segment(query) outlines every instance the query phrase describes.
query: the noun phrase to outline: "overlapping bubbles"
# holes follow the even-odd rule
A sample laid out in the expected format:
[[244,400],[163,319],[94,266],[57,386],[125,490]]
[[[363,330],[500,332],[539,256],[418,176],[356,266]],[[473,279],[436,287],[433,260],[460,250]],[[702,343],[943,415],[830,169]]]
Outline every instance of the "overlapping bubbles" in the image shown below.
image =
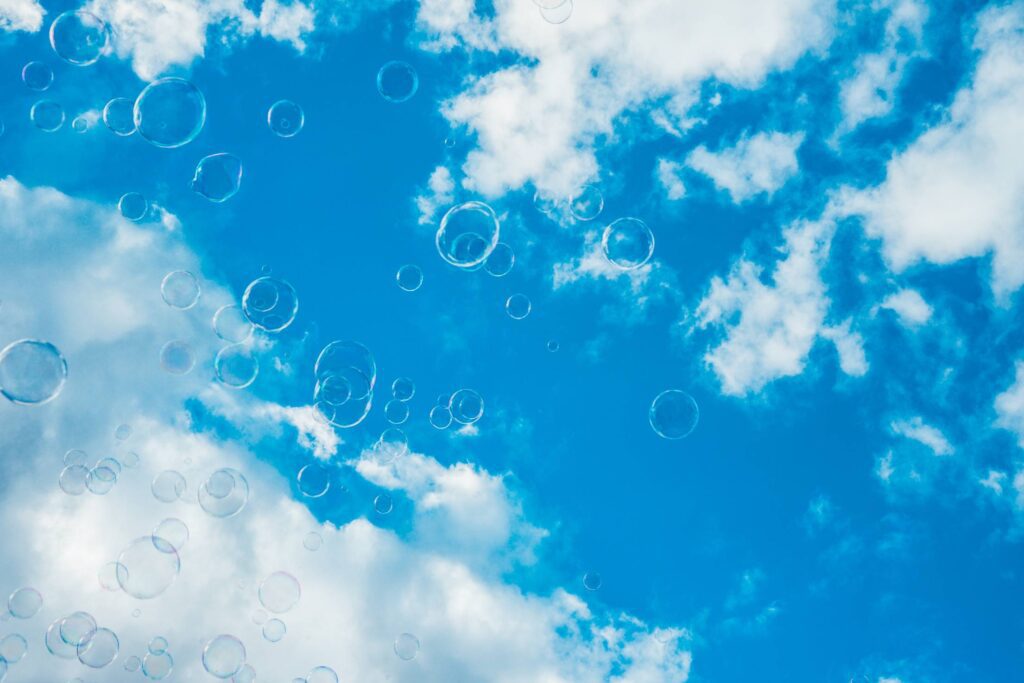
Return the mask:
[[354,427],[363,421],[371,409],[377,373],[375,360],[370,350],[356,341],[336,340],[326,345],[318,356],[314,370],[316,381],[313,400],[315,415],[323,421],[340,428]]

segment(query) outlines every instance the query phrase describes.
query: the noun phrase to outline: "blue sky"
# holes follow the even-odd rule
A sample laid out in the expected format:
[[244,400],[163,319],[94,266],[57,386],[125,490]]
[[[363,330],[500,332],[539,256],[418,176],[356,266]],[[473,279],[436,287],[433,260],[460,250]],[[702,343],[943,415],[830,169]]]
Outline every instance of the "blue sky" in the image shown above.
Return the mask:
[[[48,26],[69,4],[14,0],[0,5],[4,100],[0,105],[0,226],[6,237],[0,279],[0,342],[42,337],[59,346],[70,367],[66,389],[46,406],[0,405],[9,475],[0,486],[0,516],[19,550],[0,563],[0,592],[33,585],[45,596],[41,614],[0,627],[29,640],[29,654],[9,668],[7,681],[132,679],[121,663],[157,634],[169,638],[177,677],[213,680],[199,662],[203,645],[220,632],[240,637],[260,680],[288,680],[327,664],[343,679],[650,682],[811,681],[910,683],[1016,680],[1024,659],[1020,608],[1024,498],[1024,328],[1019,310],[1024,273],[1024,4],[772,0],[768,3],[578,0],[565,24],[549,25],[531,0],[348,0],[336,2],[94,0],[83,7],[112,26],[112,51],[87,68],[62,62],[48,43]],[[267,271],[293,285],[301,302],[294,324],[245,342],[261,364],[253,386],[238,392],[216,382],[211,316]],[[189,78],[206,96],[207,120],[197,139],[174,150],[111,133],[95,115],[111,97],[136,97],[149,80],[168,75]],[[154,602],[102,590],[93,577],[126,543],[170,515],[192,529],[179,579]],[[379,371],[371,413],[354,429],[333,429],[313,419],[314,360],[332,339],[356,339],[372,351]],[[443,213],[470,199],[492,205],[517,262],[505,278],[453,267],[439,257],[434,238]],[[253,490],[246,509],[225,521],[192,505],[155,503],[148,483],[163,469],[182,470],[194,491],[219,466],[243,471]],[[98,671],[50,655],[43,642],[47,625],[84,608],[123,637],[118,660]],[[109,494],[70,497],[56,486],[65,449],[140,454]],[[283,643],[267,643],[252,622],[256,586],[274,570],[291,571],[304,587]],[[642,217],[656,237],[652,261],[631,272],[616,268],[600,253],[601,230],[617,217]],[[372,461],[393,379],[413,378],[408,454],[386,466]],[[691,392],[701,409],[697,430],[680,441],[659,438],[646,419],[652,398],[670,387]],[[219,151],[237,155],[244,168],[239,194],[215,205],[188,187],[197,161]],[[426,419],[438,396],[474,388],[487,408],[473,428],[437,430]],[[593,222],[537,210],[535,194],[563,200],[587,183],[601,188],[605,209]],[[420,89],[407,103],[388,103],[375,90],[379,66],[398,58],[417,69]],[[195,309],[172,311],[158,296],[164,273],[191,270],[204,289]],[[276,138],[266,125],[267,107],[283,98],[302,105],[306,126],[293,139]],[[159,370],[159,348],[181,338],[196,349],[196,369],[181,378]],[[42,96],[62,103],[68,119],[59,132],[38,131],[27,112]],[[311,462],[329,467],[332,489],[321,499],[302,496],[294,476]],[[44,94],[24,87],[20,68],[35,59],[51,65],[56,79]],[[117,215],[118,197],[140,191],[155,208],[137,225]],[[391,643],[402,632],[415,633],[422,647],[412,663],[395,659]],[[422,268],[424,285],[412,294],[396,287],[395,272],[406,263]],[[517,292],[533,301],[528,318],[511,320],[503,302]],[[396,500],[390,515],[375,514],[373,498],[384,491]],[[315,553],[300,542],[313,529],[325,540]],[[584,573],[600,572],[600,590],[584,590]],[[93,118],[84,134],[70,129],[76,114]],[[111,436],[120,423],[134,427],[124,444]]]

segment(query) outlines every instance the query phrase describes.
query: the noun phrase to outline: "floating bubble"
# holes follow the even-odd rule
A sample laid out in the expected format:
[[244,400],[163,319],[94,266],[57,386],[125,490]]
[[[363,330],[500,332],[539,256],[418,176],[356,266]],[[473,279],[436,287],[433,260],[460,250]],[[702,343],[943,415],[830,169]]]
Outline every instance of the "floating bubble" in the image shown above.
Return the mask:
[[184,375],[189,373],[194,367],[196,360],[194,352],[190,344],[183,340],[173,340],[164,344],[160,353],[160,365],[163,370],[174,375]]
[[233,344],[222,348],[217,354],[214,361],[215,372],[218,380],[230,388],[243,389],[251,385],[255,380],[258,374],[259,366],[258,360],[245,344]]
[[146,216],[149,207],[146,199],[142,194],[135,192],[128,192],[121,197],[118,203],[118,207],[122,216],[127,219],[136,222],[140,221]]
[[284,622],[275,618],[269,620],[263,625],[262,632],[263,636],[267,641],[275,643],[280,641],[285,635],[287,630]]
[[109,469],[115,473],[115,475],[119,475],[122,470],[121,464],[114,457],[101,458],[96,464],[94,468],[104,468]]
[[231,635],[221,634],[212,639],[205,645],[202,655],[203,666],[210,674],[218,678],[225,679],[229,678],[241,670],[245,663],[247,655],[245,647],[239,639]]
[[115,439],[122,441],[126,440],[131,437],[133,430],[132,426],[128,424],[120,424],[115,428],[114,435]]
[[133,451],[127,451],[122,458],[123,465],[128,468],[133,468],[137,466],[139,462],[139,458],[138,454]]
[[393,501],[391,496],[386,493],[381,493],[375,497],[373,502],[375,511],[381,515],[388,515],[393,509]]
[[248,483],[242,473],[232,468],[223,468],[215,472],[199,487],[198,498],[201,507],[210,515],[221,518],[231,517],[239,513],[247,504],[249,493]]
[[86,486],[91,493],[98,495],[104,495],[109,492],[113,488],[117,481],[118,473],[113,469],[106,466],[98,466],[89,470],[86,479]]
[[303,466],[298,472],[297,477],[298,488],[303,495],[310,498],[317,498],[321,497],[327,493],[330,487],[330,474],[327,468],[319,464],[314,463]]
[[65,120],[65,113],[63,107],[55,101],[43,99],[36,102],[30,109],[30,119],[36,127],[45,132],[55,132],[61,128]]
[[363,345],[355,341],[339,340],[328,343],[318,356],[313,372],[320,383],[330,377],[344,379],[349,388],[349,399],[361,399],[370,395],[376,382],[376,365],[372,353]]
[[59,486],[64,493],[76,496],[84,493],[86,489],[86,482],[90,469],[82,465],[67,465],[61,472],[59,476]]
[[652,256],[655,244],[653,234],[648,226],[642,220],[634,218],[621,218],[608,225],[603,232],[602,241],[602,250],[609,262],[618,267],[627,270],[638,268],[645,264]]
[[396,639],[394,643],[394,651],[399,658],[405,661],[409,661],[413,659],[417,656],[420,646],[419,640],[413,634],[407,633],[402,633]]
[[181,520],[177,518],[166,518],[157,524],[154,528],[152,534],[157,549],[165,552],[172,550],[180,554],[190,536],[188,526]]
[[69,449],[65,454],[63,458],[64,464],[68,466],[75,465],[83,465],[89,461],[89,456],[84,450],[78,449]]
[[38,340],[24,339],[10,344],[0,352],[0,393],[15,404],[30,405],[45,403],[55,398],[62,391],[67,375],[67,364],[60,352],[52,343]]
[[649,410],[649,422],[654,431],[660,436],[667,439],[680,439],[690,434],[696,427],[699,417],[699,408],[694,398],[684,391],[676,389],[671,389],[663,392],[654,399]]
[[134,121],[141,136],[158,147],[167,148],[179,147],[192,141],[202,129],[205,121],[206,111],[205,99],[199,89],[187,80],[172,77],[160,79],[149,84],[140,94],[134,103]]
[[294,288],[286,281],[273,277],[263,276],[250,283],[243,294],[242,309],[248,319],[257,327],[269,332],[278,332],[289,326],[294,320],[298,310],[299,302]]
[[401,377],[394,380],[392,384],[392,396],[399,401],[408,401],[415,395],[415,383],[409,378],[405,377]]
[[408,440],[406,434],[400,429],[393,427],[384,430],[372,449],[372,455],[375,461],[381,464],[387,464],[408,452]]
[[147,647],[148,652],[152,654],[161,654],[167,650],[169,646],[169,644],[167,640],[161,636],[155,636],[149,643]]
[[396,280],[400,289],[407,292],[413,292],[417,290],[422,286],[423,280],[423,274],[421,269],[417,265],[408,264],[400,267],[396,274]]
[[80,611],[71,614],[56,622],[58,626],[57,634],[61,642],[76,648],[91,638],[98,628],[96,620],[87,612]]
[[276,614],[283,614],[292,609],[299,601],[301,594],[301,588],[298,580],[288,572],[277,571],[265,578],[258,588],[258,597],[261,605],[270,612]]
[[[58,619],[51,623],[47,629],[44,638],[44,643],[48,651],[55,656],[64,659],[75,659],[77,654],[77,650],[76,646],[70,645],[62,640],[60,633],[60,625],[62,620]],[[4,669],[0,666],[0,680],[3,680]]]
[[24,587],[16,590],[9,595],[7,603],[8,612],[12,616],[19,619],[28,619],[36,615],[41,608],[43,603],[43,597],[39,591],[31,587]]
[[482,397],[476,392],[470,389],[461,389],[452,394],[449,404],[449,408],[453,419],[462,424],[472,424],[481,418],[484,412],[484,403]]
[[161,282],[161,294],[166,304],[176,309],[187,310],[195,306],[200,297],[201,289],[197,280],[191,272],[182,270],[168,272]]
[[386,404],[384,409],[386,418],[391,424],[402,424],[409,418],[409,408],[407,404],[397,399],[393,399]]
[[139,657],[135,656],[129,656],[125,661],[123,666],[125,670],[132,673],[138,671],[141,667],[141,661]]
[[572,198],[569,205],[570,211],[577,220],[584,221],[592,220],[599,216],[604,207],[604,199],[603,195],[598,187],[594,185],[584,185]]
[[128,136],[134,133],[136,129],[133,112],[134,102],[128,98],[119,97],[109,100],[103,109],[102,116],[105,126],[118,136]]
[[177,577],[180,571],[180,560],[176,551],[165,544],[158,547],[152,536],[144,536],[136,539],[124,549],[117,559],[117,578],[122,590],[130,596],[143,600],[155,598],[167,590]]
[[77,133],[85,133],[90,127],[90,122],[85,116],[79,115],[72,120],[71,125],[72,130]]
[[402,61],[390,61],[381,67],[377,76],[377,90],[385,100],[394,103],[402,103],[413,97],[418,89],[419,81],[417,71],[409,64]]
[[306,677],[306,683],[339,683],[339,678],[336,672],[328,666],[318,666],[311,670]]
[[483,202],[472,201],[453,206],[443,217],[435,237],[435,241],[438,252],[445,261],[455,266],[463,268],[471,268],[484,262],[492,252],[498,242],[500,230],[500,223],[492,208]]
[[452,413],[448,407],[439,405],[434,407],[430,410],[429,417],[429,423],[435,428],[441,430],[448,428],[452,422],[453,417]]
[[556,340],[550,340],[546,343],[546,347],[548,351],[553,353],[558,351],[560,347],[560,343]]
[[213,317],[213,328],[218,337],[232,343],[240,343],[246,341],[251,337],[254,327],[245,315],[241,307],[237,305],[232,304],[223,306],[217,310]]
[[256,683],[256,673],[252,666],[246,663],[231,679],[231,683]]
[[187,483],[185,477],[177,471],[171,470],[164,470],[155,476],[151,485],[151,490],[155,498],[159,501],[166,503],[172,503],[179,500],[182,496],[187,488]]
[[53,81],[54,77],[53,71],[49,65],[43,62],[37,61],[30,61],[23,67],[22,74],[22,79],[25,85],[30,89],[36,91],[44,91],[49,88]]
[[596,572],[586,572],[583,578],[584,587],[589,591],[596,591],[602,586],[602,579],[600,574]]
[[557,199],[544,192],[537,190],[534,195],[533,202],[536,209],[540,212],[551,218],[555,218],[559,214],[563,204]]
[[102,627],[96,629],[92,635],[77,646],[77,655],[80,662],[91,668],[100,669],[110,664],[118,655],[120,642],[117,636],[112,630]]
[[503,242],[498,242],[484,263],[484,268],[487,273],[495,277],[502,277],[508,274],[512,270],[515,260],[515,256],[511,247],[507,244]]
[[241,160],[237,157],[228,153],[216,153],[205,157],[198,162],[191,183],[191,188],[198,194],[215,203],[221,203],[231,198],[239,191],[243,170]]
[[323,538],[319,533],[314,531],[306,534],[303,540],[303,544],[304,548],[310,551],[317,551],[322,545]]
[[[319,382],[318,390],[316,393],[319,400],[323,401],[332,406],[339,406],[344,404],[352,398],[353,388],[353,384],[346,377],[334,375],[328,375]],[[360,386],[364,382],[359,382],[355,385]]]
[[281,137],[288,138],[295,136],[304,127],[304,113],[302,108],[297,104],[288,100],[280,100],[270,107],[267,115],[268,125],[273,133]]
[[75,10],[62,13],[52,22],[49,33],[50,42],[55,52],[61,59],[78,66],[87,66],[94,63],[108,51],[110,34],[108,25],[90,12],[83,10]]
[[27,640],[19,634],[9,634],[0,641],[0,659],[9,664],[14,664],[21,660],[27,652],[28,648]]
[[512,319],[519,320],[523,319],[529,315],[532,305],[528,297],[520,293],[511,295],[506,301],[505,308],[507,313]]
[[101,587],[105,590],[112,592],[116,592],[121,590],[118,578],[118,562],[109,562],[100,567],[98,574],[98,580]]
[[565,0],[559,5],[552,8],[544,7],[540,7],[540,11],[541,15],[548,23],[557,25],[565,22],[571,17],[573,10],[573,0]]

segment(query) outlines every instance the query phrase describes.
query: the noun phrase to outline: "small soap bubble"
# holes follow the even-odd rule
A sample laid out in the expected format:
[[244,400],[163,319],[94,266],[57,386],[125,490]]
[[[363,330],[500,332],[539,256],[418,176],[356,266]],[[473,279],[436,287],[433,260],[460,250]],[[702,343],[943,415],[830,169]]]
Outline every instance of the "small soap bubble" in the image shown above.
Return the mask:
[[422,270],[417,266],[412,264],[408,264],[400,267],[396,274],[396,280],[400,289],[407,292],[412,292],[416,291],[422,286],[423,280],[423,275]]
[[169,645],[168,641],[161,636],[155,636],[149,643],[147,647],[149,653],[158,655],[163,653],[168,649]]
[[605,256],[610,263],[624,270],[636,269],[647,263],[653,254],[655,243],[653,234],[648,226],[642,220],[635,218],[622,218],[613,222],[606,227],[602,236],[602,249]]
[[83,465],[67,465],[61,472],[59,476],[59,486],[64,493],[75,496],[83,494],[87,490],[86,483],[89,472],[89,468]]
[[408,404],[397,399],[393,399],[386,404],[384,409],[386,418],[390,423],[396,425],[404,423],[409,418],[409,409]]
[[138,671],[141,667],[141,660],[136,656],[130,656],[125,660],[124,665],[124,669],[129,672],[134,672]]
[[241,669],[232,676],[231,683],[255,683],[257,679],[255,670],[251,665],[245,664]]
[[391,496],[386,493],[381,493],[374,498],[373,505],[376,512],[381,515],[387,515],[393,511],[393,501]]
[[179,500],[185,492],[187,488],[187,483],[185,477],[177,471],[171,470],[164,470],[155,476],[151,485],[151,490],[155,498],[159,501],[166,503],[172,503]]
[[121,197],[118,203],[118,208],[122,216],[127,219],[136,222],[141,221],[146,215],[149,209],[148,202],[142,194],[135,192],[128,192]]
[[57,397],[63,388],[68,372],[67,363],[58,349],[51,343],[38,340],[24,339],[10,344],[0,352],[0,393],[15,404],[32,405],[45,403]]
[[105,126],[118,136],[128,136],[134,133],[136,129],[133,112],[134,102],[128,98],[119,97],[109,100],[103,109],[102,116]]
[[385,100],[394,103],[401,103],[407,101],[416,94],[419,84],[419,79],[416,70],[408,63],[401,61],[389,61],[380,68],[377,77],[377,90]]
[[505,308],[508,316],[515,320],[521,320],[528,316],[531,310],[532,306],[531,302],[527,296],[521,293],[511,295],[506,301]]
[[413,659],[417,656],[420,646],[419,640],[413,634],[407,633],[402,633],[396,639],[394,643],[394,651],[399,658],[405,661],[409,661]]
[[55,132],[63,126],[65,119],[65,113],[62,105],[52,100],[42,99],[33,104],[30,110],[30,119],[37,128],[45,132]]
[[503,242],[498,242],[484,263],[484,268],[487,273],[495,277],[502,277],[508,274],[513,268],[515,261],[515,256],[511,247],[507,244]]
[[227,679],[235,675],[245,664],[247,655],[245,647],[239,639],[229,634],[221,634],[212,639],[205,645],[202,655],[202,663],[207,672],[218,678]]
[[317,463],[304,465],[297,473],[297,482],[299,490],[304,496],[311,498],[317,498],[321,497],[327,493],[330,487],[330,472],[326,467]]
[[306,550],[317,552],[322,545],[323,540],[321,535],[317,532],[313,531],[306,534],[303,540],[303,545]]
[[589,591],[596,591],[602,586],[602,578],[600,574],[596,572],[588,572],[584,574],[583,581],[584,587]]
[[565,0],[560,4],[552,8],[540,6],[540,13],[544,20],[551,24],[559,25],[566,22],[571,17],[573,10],[573,0]]
[[39,92],[47,90],[53,82],[54,76],[52,69],[48,64],[38,61],[30,61],[22,68],[22,79],[25,85],[30,89]]
[[197,280],[191,272],[183,270],[176,270],[168,273],[161,282],[161,295],[167,305],[180,310],[187,310],[195,306],[200,297],[201,289]]
[[215,203],[223,203],[232,197],[239,191],[243,173],[242,162],[238,157],[228,153],[216,153],[205,157],[198,162],[191,183],[191,188],[198,194]]
[[283,621],[274,618],[268,620],[263,626],[262,630],[263,636],[267,641],[274,643],[279,642],[284,636],[286,632],[286,626]]
[[122,457],[122,464],[127,468],[132,468],[136,467],[139,463],[139,457],[137,453],[133,451],[126,451]]
[[694,398],[686,392],[676,389],[671,389],[661,393],[653,400],[649,412],[649,421],[652,428],[659,436],[668,439],[681,439],[690,434],[695,428],[699,419],[699,408]]
[[223,347],[217,354],[214,361],[214,366],[217,379],[223,384],[233,389],[243,389],[251,385],[258,375],[259,369],[258,359],[251,352],[250,348],[243,344],[233,344]]
[[72,130],[77,133],[85,133],[91,126],[89,119],[83,115],[79,115],[72,120],[71,125]]
[[404,377],[399,377],[392,384],[392,396],[399,401],[409,401],[415,395],[415,383],[410,378]]
[[451,411],[447,406],[442,406],[438,405],[433,407],[429,413],[429,421],[432,426],[439,430],[443,430],[447,428],[451,425],[453,417]]
[[189,373],[195,365],[196,360],[194,351],[189,343],[184,340],[173,340],[164,344],[160,352],[160,365],[163,370],[173,375],[184,375]]
[[558,351],[560,347],[560,343],[556,340],[550,340],[546,343],[546,347],[548,351],[553,353]]
[[239,305],[232,304],[223,306],[216,311],[212,320],[213,328],[218,337],[230,343],[240,343],[248,340],[252,335],[254,327],[248,319]]
[[196,86],[184,79],[171,77],[160,79],[149,84],[139,95],[134,104],[134,121],[141,136],[158,147],[169,148],[179,147],[192,141],[202,129],[205,121],[206,111],[205,98]]
[[301,131],[304,125],[304,113],[302,108],[297,104],[288,100],[280,100],[270,107],[267,115],[268,125],[273,133],[284,138],[291,138]]
[[123,441],[131,437],[133,430],[132,426],[128,424],[120,424],[115,429],[114,434],[116,440]]
[[298,580],[288,572],[277,571],[265,578],[258,588],[258,597],[261,605],[270,612],[274,614],[283,614],[292,609],[298,602],[301,596],[301,588]]

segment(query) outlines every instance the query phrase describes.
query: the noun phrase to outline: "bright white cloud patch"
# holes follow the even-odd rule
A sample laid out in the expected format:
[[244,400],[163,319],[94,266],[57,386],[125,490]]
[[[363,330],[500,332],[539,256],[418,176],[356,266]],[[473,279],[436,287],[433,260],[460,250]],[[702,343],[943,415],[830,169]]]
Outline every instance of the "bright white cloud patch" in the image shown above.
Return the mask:
[[933,309],[915,289],[904,289],[890,295],[884,299],[880,305],[881,308],[893,311],[898,317],[900,322],[906,327],[912,328],[921,326],[929,321],[933,313]]
[[664,158],[658,160],[656,171],[656,177],[664,192],[667,199],[674,201],[682,199],[686,193],[686,187],[683,181],[681,173],[683,169],[683,164]]
[[788,134],[778,132],[766,133],[762,132],[751,136],[743,136],[734,146],[712,152],[702,145],[693,150],[686,159],[687,166],[709,177],[719,189],[727,191],[735,203],[741,203],[758,195],[771,195],[796,174],[799,168],[796,152],[803,141],[803,135],[798,133]]
[[893,434],[915,441],[927,447],[936,455],[951,455],[954,451],[953,446],[941,430],[924,422],[920,416],[897,420],[891,423],[890,428]]
[[420,193],[415,200],[419,215],[418,222],[422,225],[434,223],[440,210],[451,205],[454,199],[455,184],[449,169],[444,166],[439,166],[431,173],[426,190]]
[[40,30],[45,11],[39,3],[34,0],[0,0],[0,31],[12,32],[16,31],[33,32]]
[[848,375],[858,377],[867,373],[869,367],[863,345],[863,339],[861,335],[851,329],[851,321],[847,320],[840,325],[823,329],[821,333],[822,337],[834,343],[838,357],[841,370]]
[[996,397],[994,405],[997,416],[996,425],[1015,434],[1021,447],[1024,448],[1024,360],[1018,360],[1015,366],[1015,377],[1012,384]]

